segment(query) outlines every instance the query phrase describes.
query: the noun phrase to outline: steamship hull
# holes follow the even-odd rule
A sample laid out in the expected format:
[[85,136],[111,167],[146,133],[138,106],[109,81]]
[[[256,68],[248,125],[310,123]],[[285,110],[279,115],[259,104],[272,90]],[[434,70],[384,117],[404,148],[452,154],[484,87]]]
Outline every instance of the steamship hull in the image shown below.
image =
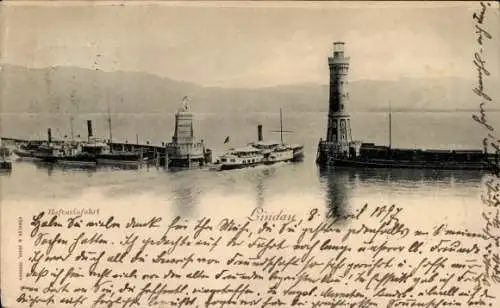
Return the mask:
[[78,154],[77,155],[61,156],[47,156],[49,155],[41,156],[36,157],[43,162],[63,165],[80,166],[95,166],[97,163],[96,157],[92,155]]
[[293,150],[293,159],[290,161],[295,162],[302,161],[304,158],[304,150],[302,145],[291,145],[291,147]]
[[42,162],[51,163],[56,163],[60,157],[58,156],[51,155],[49,154],[36,152],[36,153],[33,154],[33,158]]
[[261,162],[255,162],[257,163],[239,164],[223,164],[218,167],[219,172],[220,171],[224,171],[231,170],[241,169],[259,166],[265,164]]
[[56,163],[63,165],[80,166],[96,166],[97,163],[95,159],[95,158],[72,157],[66,157],[57,160]]
[[36,159],[34,156],[35,151],[32,150],[30,151],[19,149],[14,149],[13,152],[18,158],[23,159]]

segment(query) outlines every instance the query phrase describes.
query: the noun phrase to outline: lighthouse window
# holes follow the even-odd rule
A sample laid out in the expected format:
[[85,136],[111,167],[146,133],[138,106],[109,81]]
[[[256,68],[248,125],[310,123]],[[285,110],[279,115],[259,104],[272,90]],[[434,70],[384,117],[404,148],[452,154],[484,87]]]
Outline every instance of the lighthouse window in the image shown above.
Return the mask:
[[344,104],[341,104],[341,110],[344,110]]

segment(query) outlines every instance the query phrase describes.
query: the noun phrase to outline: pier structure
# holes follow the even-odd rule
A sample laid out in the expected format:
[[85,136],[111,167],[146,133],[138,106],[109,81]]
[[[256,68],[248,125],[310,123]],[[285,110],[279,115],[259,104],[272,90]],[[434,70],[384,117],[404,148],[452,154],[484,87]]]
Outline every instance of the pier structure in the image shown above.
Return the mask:
[[203,141],[196,141],[195,139],[193,125],[193,115],[188,104],[188,97],[183,97],[182,104],[175,115],[175,128],[173,137],[171,142],[166,144],[166,155],[168,155],[168,167],[182,167],[203,166],[207,159],[207,150]]
[[349,102],[348,81],[348,75],[350,58],[345,56],[345,43],[337,41],[333,43],[333,52],[332,56],[328,57],[328,63],[330,75],[329,94],[329,103],[328,122],[326,136],[326,140],[321,139],[318,148],[317,161],[321,164],[327,163],[328,157],[347,158],[355,155],[357,142],[353,142],[351,133],[350,116],[346,108]]

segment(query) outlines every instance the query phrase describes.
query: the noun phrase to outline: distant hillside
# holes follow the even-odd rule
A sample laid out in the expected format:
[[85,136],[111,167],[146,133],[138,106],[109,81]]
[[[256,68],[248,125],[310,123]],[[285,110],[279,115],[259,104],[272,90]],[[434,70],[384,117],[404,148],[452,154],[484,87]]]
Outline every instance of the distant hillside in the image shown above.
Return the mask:
[[[194,111],[199,113],[212,112],[275,112],[280,106],[290,111],[328,111],[328,86],[305,84],[280,86],[256,89],[214,88],[174,80],[140,72],[105,72],[73,67],[60,67],[37,69],[31,69],[5,64],[0,72],[0,95],[2,112],[57,113],[95,113],[106,112],[107,108],[106,100],[109,100],[112,112],[123,113],[167,113],[176,111],[182,97],[186,95],[191,97]],[[386,110],[391,100],[393,110],[443,110],[476,109],[478,98],[471,92],[472,82],[462,78],[444,78],[440,79],[405,79],[397,81],[381,81],[369,80],[353,81],[349,83],[351,101],[348,109],[352,111],[373,110]]]

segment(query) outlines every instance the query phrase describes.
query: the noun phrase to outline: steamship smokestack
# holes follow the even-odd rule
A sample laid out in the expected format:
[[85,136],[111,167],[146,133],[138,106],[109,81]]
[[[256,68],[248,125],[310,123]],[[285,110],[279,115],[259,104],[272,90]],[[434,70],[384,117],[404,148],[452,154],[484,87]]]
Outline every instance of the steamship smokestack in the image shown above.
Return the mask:
[[48,134],[48,143],[50,144],[52,141],[51,128],[48,128],[47,132]]
[[258,141],[263,141],[262,125],[260,123],[258,126]]
[[93,135],[92,125],[92,121],[91,120],[87,120],[88,136],[89,141],[90,139]]

